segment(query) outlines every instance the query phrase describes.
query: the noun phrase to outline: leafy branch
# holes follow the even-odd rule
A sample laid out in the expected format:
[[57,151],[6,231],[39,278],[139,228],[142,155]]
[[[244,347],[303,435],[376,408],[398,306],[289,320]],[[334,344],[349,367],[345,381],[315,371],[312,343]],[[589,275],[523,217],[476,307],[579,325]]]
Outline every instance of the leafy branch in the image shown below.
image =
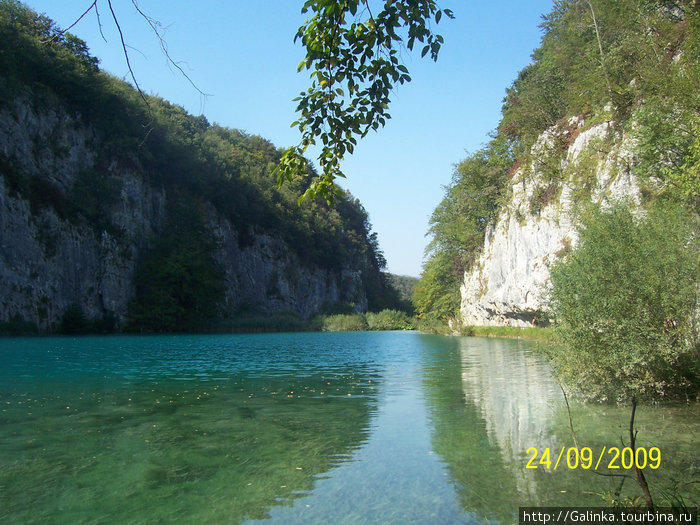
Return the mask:
[[291,125],[301,132],[301,143],[287,149],[275,171],[279,188],[286,181],[303,179],[310,170],[305,154],[310,146],[321,145],[318,159],[322,172],[315,176],[300,199],[322,197],[330,203],[339,191],[334,180],[344,177],[341,166],[344,156],[353,152],[358,140],[383,126],[391,116],[388,112],[391,92],[396,85],[411,81],[408,70],[399,55],[403,47],[412,51],[417,43],[422,43],[421,57],[428,55],[436,61],[444,38],[432,31],[431,22],[438,24],[443,16],[454,18],[452,11],[439,8],[434,0],[402,1],[386,1],[376,16],[372,13],[369,0],[306,0],[301,13],[311,12],[312,16],[298,30],[294,41],[300,40],[307,53],[297,70],[310,70],[311,86],[297,97],[299,118]]

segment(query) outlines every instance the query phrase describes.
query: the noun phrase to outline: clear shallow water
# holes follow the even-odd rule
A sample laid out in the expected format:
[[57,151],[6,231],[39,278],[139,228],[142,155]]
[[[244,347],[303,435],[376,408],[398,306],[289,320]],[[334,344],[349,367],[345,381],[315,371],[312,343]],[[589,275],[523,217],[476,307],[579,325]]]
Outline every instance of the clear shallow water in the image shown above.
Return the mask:
[[[451,523],[512,522],[520,505],[600,505],[603,492],[614,490],[620,482],[579,470],[525,470],[528,447],[559,449],[573,444],[561,391],[528,343],[506,340],[428,336],[411,332],[0,339],[0,523],[237,523],[264,520],[274,523]],[[638,412],[639,446],[658,446],[662,452],[662,468],[646,474],[658,494],[676,480],[698,480],[697,436],[700,431],[700,411],[696,405],[643,408]],[[596,451],[627,438],[628,407],[572,406],[578,441]],[[681,487],[681,493],[692,500],[693,488]],[[638,494],[630,482],[625,487],[630,497]]]

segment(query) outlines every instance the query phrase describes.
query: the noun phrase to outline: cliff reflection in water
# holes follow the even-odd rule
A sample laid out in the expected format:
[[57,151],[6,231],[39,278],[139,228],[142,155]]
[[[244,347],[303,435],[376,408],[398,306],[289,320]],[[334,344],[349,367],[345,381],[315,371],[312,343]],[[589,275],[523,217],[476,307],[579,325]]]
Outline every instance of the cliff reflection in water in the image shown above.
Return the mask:
[[517,509],[518,493],[517,486],[512,476],[496,442],[490,439],[486,422],[474,400],[466,396],[462,384],[462,358],[460,350],[460,339],[424,335],[423,341],[427,358],[424,367],[425,396],[432,428],[432,443],[434,449],[446,463],[446,467],[456,491],[460,505],[466,512],[474,514],[481,519],[509,522],[513,520]]
[[463,508],[483,519],[512,523],[519,506],[546,505],[599,505],[603,503],[598,495],[589,491],[593,475],[588,472],[567,472],[561,468],[555,472],[540,465],[538,469],[526,469],[528,448],[536,447],[540,453],[549,446],[556,461],[558,451],[571,440],[562,394],[545,361],[535,354],[531,343],[514,340],[477,338],[451,338],[427,341],[426,349],[432,347],[432,358],[425,367],[426,392],[434,430],[432,439],[435,450],[445,461]]
[[[554,467],[561,447],[574,447],[569,418],[561,391],[544,359],[538,356],[531,343],[517,340],[477,338],[424,339],[427,358],[424,367],[424,382],[433,430],[432,440],[434,449],[445,462],[463,508],[489,520],[510,522],[519,506],[598,506],[610,503],[610,496],[619,490],[621,478],[596,475],[590,469],[568,468],[565,455],[555,471]],[[635,422],[638,447],[658,447],[662,452],[661,468],[644,471],[658,503],[669,505],[678,502],[670,498],[683,498],[690,507],[698,503],[697,487],[700,482],[700,463],[697,452],[696,437],[700,431],[700,404],[675,403],[658,406],[639,406]],[[624,447],[628,440],[630,409],[627,405],[582,404],[571,401],[571,412],[579,446],[590,448],[595,456],[605,447]],[[634,499],[642,494],[631,476],[623,486],[622,497]],[[607,468],[612,456],[603,456],[598,473],[633,474],[631,470]],[[525,469],[532,455],[526,452],[531,447],[537,448],[536,469]],[[551,450],[549,468],[539,462],[546,448]]]
[[552,435],[555,410],[561,406],[562,392],[552,376],[550,367],[539,357],[535,355],[528,343],[499,339],[461,338],[460,345],[462,386],[466,399],[472,403],[485,423],[489,442],[499,448],[501,456],[515,478],[519,494],[526,496],[528,501],[537,501],[537,491],[536,480],[527,474],[523,461],[528,448],[535,447],[540,451],[548,447],[557,451],[561,440]]

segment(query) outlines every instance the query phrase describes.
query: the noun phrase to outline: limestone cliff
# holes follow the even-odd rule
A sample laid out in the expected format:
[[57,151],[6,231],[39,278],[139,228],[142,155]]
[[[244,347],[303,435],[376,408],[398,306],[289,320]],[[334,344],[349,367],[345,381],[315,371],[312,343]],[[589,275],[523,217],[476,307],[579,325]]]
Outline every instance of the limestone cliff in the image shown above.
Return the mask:
[[518,168],[514,173],[508,188],[508,199],[497,220],[487,231],[483,249],[476,263],[465,273],[461,288],[461,322],[466,325],[502,325],[525,326],[531,324],[534,317],[540,316],[545,306],[549,280],[549,267],[577,242],[576,209],[588,202],[603,203],[629,199],[639,203],[640,195],[631,167],[634,163],[630,138],[614,130],[610,120],[591,125],[579,118],[572,118],[568,122],[556,126],[541,135],[532,149],[529,164]]
[[[38,96],[26,89],[23,94],[0,108],[0,323],[18,318],[34,323],[45,331],[55,327],[70,304],[78,304],[88,318],[96,319],[111,314],[122,324],[128,315],[128,305],[135,292],[134,278],[140,258],[162,231],[166,222],[166,208],[170,196],[168,188],[152,183],[137,162],[127,156],[105,154],[102,134],[83,117],[70,111],[53,97]],[[219,243],[214,256],[224,273],[224,298],[219,313],[224,318],[243,308],[263,312],[291,309],[305,319],[318,311],[323,303],[340,301],[354,304],[359,311],[368,308],[361,267],[325,268],[302,260],[274,230],[258,228],[241,231],[211,203],[204,202],[205,221]],[[70,204],[80,200],[93,202],[94,214],[75,215]],[[111,196],[101,201],[93,194],[97,189]]]

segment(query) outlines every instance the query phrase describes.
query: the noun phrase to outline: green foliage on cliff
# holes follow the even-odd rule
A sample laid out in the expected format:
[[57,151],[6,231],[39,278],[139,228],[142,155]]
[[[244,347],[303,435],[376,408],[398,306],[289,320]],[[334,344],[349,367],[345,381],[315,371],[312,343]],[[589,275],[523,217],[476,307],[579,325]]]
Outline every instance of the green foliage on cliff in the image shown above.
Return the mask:
[[412,297],[415,286],[418,281],[418,278],[409,276],[402,275],[390,274],[389,279],[394,288],[399,292],[399,295],[402,300],[410,301]]
[[99,82],[101,75],[98,68],[98,60],[90,56],[86,44],[81,40],[69,34],[61,34],[54,22],[44,15],[38,15],[15,0],[1,0],[0,5],[0,32],[2,36],[0,43],[0,69],[3,73],[3,82],[0,91],[3,100],[7,101],[10,94],[19,89],[28,81],[41,86],[58,86],[66,97],[66,102],[79,105],[83,94],[94,89]]
[[[533,160],[548,179],[533,195],[530,212],[535,215],[559,193],[563,172],[560,165],[561,155],[579,130],[564,134],[546,155],[531,159],[531,148],[540,134],[557,123],[566,129],[566,118],[573,116],[583,116],[587,126],[603,120],[612,120],[612,133],[626,132],[636,145],[633,171],[639,178],[647,204],[660,200],[700,214],[700,10],[695,0],[557,0],[550,13],[543,17],[541,46],[533,52],[531,64],[524,68],[506,92],[502,109],[502,117],[491,143],[459,164],[442,202],[433,213],[429,234],[433,237],[427,251],[422,278],[413,298],[422,317],[456,317],[459,303],[459,286],[464,270],[470,268],[481,248],[486,227],[498,214],[508,178],[519,166],[528,167]],[[587,195],[583,182],[581,195]]]
[[700,335],[697,314],[700,303],[698,284],[700,280],[700,243],[697,219],[681,209],[673,207],[653,208],[644,218],[636,218],[628,208],[621,205],[607,212],[594,210],[585,217],[579,245],[552,270],[552,304],[556,317],[555,331],[560,345],[551,349],[551,355],[558,371],[567,384],[592,399],[625,400],[633,395],[656,399],[667,397],[694,396],[700,391]]
[[19,315],[15,315],[6,322],[0,322],[0,335],[5,336],[15,336],[38,335],[40,332],[38,327],[33,323],[23,320]]
[[396,310],[386,309],[379,312],[368,312],[365,316],[369,330],[410,330],[414,329],[414,324],[413,319],[409,317],[407,313],[402,311]]
[[[65,189],[48,174],[25,173],[11,153],[0,151],[0,168],[11,192],[28,200],[35,214],[50,207],[63,219],[120,237],[110,218],[119,203],[120,181],[114,174],[124,171],[142,174],[150,185],[167,190],[168,197],[179,196],[168,212],[168,225],[140,262],[137,279],[137,298],[132,306],[133,326],[142,329],[187,329],[215,311],[220,295],[220,271],[212,261],[216,244],[204,215],[207,202],[234,225],[242,248],[250,244],[257,233],[267,233],[282,238],[303,263],[338,272],[344,269],[359,271],[373,310],[395,305],[397,294],[381,271],[386,265],[367,214],[360,202],[348,193],[338,193],[334,207],[310,200],[298,206],[299,196],[308,190],[317,174],[310,168],[279,190],[270,172],[280,161],[282,151],[263,138],[209,123],[204,116],[191,116],[182,108],[154,96],[142,95],[125,82],[101,71],[84,42],[61,30],[49,19],[13,0],[0,0],[0,108],[22,100],[39,107],[58,105],[95,133],[94,143],[97,156],[91,168],[76,175],[72,188]],[[187,206],[189,217],[185,222],[180,216],[177,206]],[[53,145],[35,144],[36,152]],[[199,277],[186,279],[194,271]],[[204,296],[195,298],[197,288]]]
[[414,330],[414,319],[409,316],[405,311],[389,309],[385,309],[377,312],[357,313],[347,313],[318,316],[311,321],[310,328],[314,330],[338,332],[355,331],[364,331],[369,330],[373,331],[394,330]]
[[678,107],[698,111],[698,25],[700,16],[696,2],[689,0],[562,0],[556,2],[551,12],[545,16],[541,27],[544,32],[541,46],[533,53],[533,62],[525,68],[507,91],[499,130],[507,136],[518,154],[525,154],[540,133],[563,117],[598,113],[609,103],[615,122],[622,125],[639,105],[655,104],[664,101]]
[[[93,319],[87,318],[80,304],[73,302],[67,307],[62,316],[60,323],[54,330],[62,334],[72,335],[91,334],[97,333],[102,334],[110,334],[116,332],[118,324],[118,319],[112,312],[105,312],[101,318]],[[39,333],[37,328],[34,333]]]

